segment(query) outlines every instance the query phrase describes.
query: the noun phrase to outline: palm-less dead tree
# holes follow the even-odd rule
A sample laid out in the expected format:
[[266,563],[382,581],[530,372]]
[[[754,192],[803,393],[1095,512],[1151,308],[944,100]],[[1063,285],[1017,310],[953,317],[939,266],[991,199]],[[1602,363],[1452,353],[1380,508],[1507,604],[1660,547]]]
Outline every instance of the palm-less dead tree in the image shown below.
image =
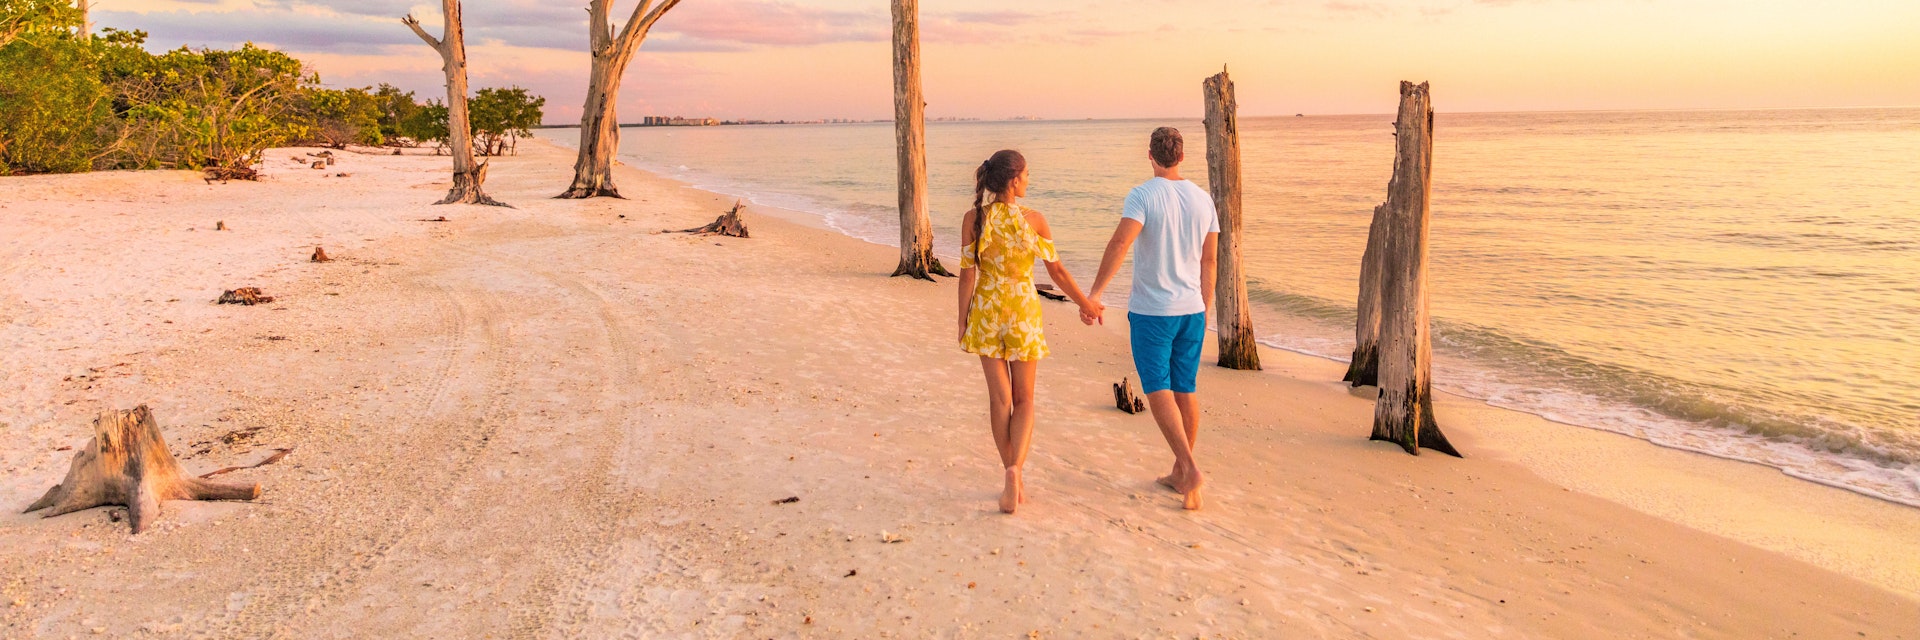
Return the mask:
[[1427,275],[1433,140],[1433,112],[1428,84],[1400,83],[1401,100],[1396,123],[1396,159],[1386,201],[1381,208],[1387,216],[1388,233],[1379,249],[1380,304],[1378,394],[1371,439],[1393,442],[1415,456],[1421,447],[1456,456],[1462,455],[1444,437],[1434,417],[1431,388],[1431,329]]
[[485,195],[482,187],[486,176],[487,165],[474,160],[467,96],[468,90],[467,69],[460,0],[442,0],[444,22],[442,38],[436,39],[425,31],[410,13],[401,21],[442,57],[448,93],[448,139],[453,159],[453,183],[447,196],[437,204],[462,203],[507,206]]
[[1232,81],[1223,66],[1223,71],[1203,81],[1210,191],[1218,214],[1221,231],[1217,241],[1217,275],[1215,285],[1215,298],[1219,351],[1217,365],[1227,368],[1245,370],[1261,370],[1251,317],[1242,253],[1244,242],[1240,155],[1237,132],[1237,105]]
[[924,106],[919,67],[918,0],[892,0],[893,34],[894,120],[897,148],[897,171],[901,242],[901,258],[893,276],[905,275],[924,280],[933,280],[932,275],[952,276],[939,262],[932,252],[932,232],[929,214],[924,123]]
[[618,124],[615,111],[619,87],[625,70],[652,27],[664,14],[678,4],[680,0],[663,0],[656,5],[653,0],[639,0],[629,20],[616,33],[610,17],[611,0],[591,0],[588,7],[591,63],[588,89],[583,109],[574,178],[569,188],[557,198],[578,199],[597,197],[621,197],[612,181],[611,165],[618,148]]

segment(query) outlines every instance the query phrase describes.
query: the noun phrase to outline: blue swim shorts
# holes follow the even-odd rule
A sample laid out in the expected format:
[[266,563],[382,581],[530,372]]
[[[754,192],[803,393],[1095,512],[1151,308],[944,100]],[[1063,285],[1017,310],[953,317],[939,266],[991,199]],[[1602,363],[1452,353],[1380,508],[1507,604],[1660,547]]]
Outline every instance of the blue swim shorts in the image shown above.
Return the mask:
[[1196,379],[1204,341],[1206,316],[1204,312],[1180,316],[1154,316],[1128,312],[1133,358],[1144,394],[1170,389],[1178,393],[1195,393]]

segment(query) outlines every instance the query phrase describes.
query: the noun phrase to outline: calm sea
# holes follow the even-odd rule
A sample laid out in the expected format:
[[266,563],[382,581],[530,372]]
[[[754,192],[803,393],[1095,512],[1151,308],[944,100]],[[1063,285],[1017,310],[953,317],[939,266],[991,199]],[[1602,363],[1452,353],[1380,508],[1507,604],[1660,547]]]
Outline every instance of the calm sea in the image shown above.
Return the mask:
[[[1920,154],[1920,108],[1756,111],[1440,114],[1436,123],[1431,266],[1437,385],[1446,390],[1575,425],[1628,434],[1669,446],[1774,466],[1793,475],[1920,507]],[[1249,283],[1263,343],[1342,361],[1349,355],[1357,274],[1372,208],[1384,198],[1393,152],[1392,115],[1249,118],[1241,121]],[[625,129],[621,152],[627,163],[772,206],[813,213],[847,234],[885,244],[897,239],[891,124]],[[1198,120],[1165,120],[930,123],[928,133],[934,224],[941,253],[954,255],[960,214],[970,205],[973,167],[998,148],[1018,149],[1028,157],[1032,187],[1026,203],[1047,213],[1065,260],[1083,282],[1089,281],[1127,190],[1150,175],[1143,152],[1148,131],[1159,125],[1179,126],[1188,137],[1188,177],[1205,184],[1204,131]],[[541,136],[572,146],[576,131],[544,130]],[[1109,301],[1123,302],[1125,280]]]

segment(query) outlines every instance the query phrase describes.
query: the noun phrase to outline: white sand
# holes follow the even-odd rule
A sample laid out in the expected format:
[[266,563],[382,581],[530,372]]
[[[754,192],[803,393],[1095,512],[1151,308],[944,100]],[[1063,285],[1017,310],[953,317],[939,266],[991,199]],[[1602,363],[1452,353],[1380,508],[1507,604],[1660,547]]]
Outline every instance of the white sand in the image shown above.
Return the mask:
[[[1266,350],[1264,373],[1203,368],[1202,462],[1212,472],[1207,511],[1189,514],[1150,481],[1171,460],[1148,418],[1112,411],[1107,385],[1129,372],[1123,323],[1082,328],[1067,304],[1048,305],[1053,357],[1042,367],[1040,425],[1028,473],[1030,504],[1012,518],[995,511],[999,474],[986,428],[977,362],[951,345],[953,286],[888,278],[895,252],[750,211],[751,240],[653,233],[705,223],[725,209],[719,197],[623,168],[618,181],[631,200],[556,201],[572,164],[565,152],[532,140],[521,156],[495,160],[489,191],[520,209],[428,206],[445,191],[446,158],[347,154],[325,177],[273,151],[267,182],[211,185],[177,171],[0,179],[0,565],[0,637],[236,637],[1048,637],[1920,637],[1920,513],[1756,468],[1446,398],[1437,411],[1468,459],[1410,455],[1364,439],[1372,406],[1337,383],[1342,365]],[[102,508],[50,519],[14,513],[59,480],[95,413],[145,402],[154,408],[174,450],[194,472],[256,461],[276,447],[297,447],[285,462],[226,476],[266,484],[258,503],[169,503],[156,530],[133,537]],[[250,308],[209,304],[224,288],[258,285],[280,301]],[[257,427],[252,438],[224,444],[221,434]],[[317,243],[338,261],[305,263]]]

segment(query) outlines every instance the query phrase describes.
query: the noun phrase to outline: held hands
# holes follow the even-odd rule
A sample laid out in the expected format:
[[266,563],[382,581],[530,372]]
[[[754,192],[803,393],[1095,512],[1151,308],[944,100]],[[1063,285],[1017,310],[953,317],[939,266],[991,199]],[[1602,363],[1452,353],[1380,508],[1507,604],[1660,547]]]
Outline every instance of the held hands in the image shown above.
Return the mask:
[[1079,311],[1080,319],[1085,325],[1104,324],[1103,317],[1105,306],[1096,301],[1089,300],[1088,303],[1081,305]]

